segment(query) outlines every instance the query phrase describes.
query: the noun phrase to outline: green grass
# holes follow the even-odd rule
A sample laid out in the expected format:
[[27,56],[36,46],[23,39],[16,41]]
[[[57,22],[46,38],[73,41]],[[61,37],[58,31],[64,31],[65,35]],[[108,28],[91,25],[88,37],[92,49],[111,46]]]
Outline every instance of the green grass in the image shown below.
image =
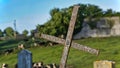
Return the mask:
[[[81,51],[71,48],[70,51],[67,64],[68,66],[72,66],[74,68],[93,68],[93,62],[99,60],[111,60],[116,62],[116,68],[120,68],[120,49],[119,51],[120,47],[120,37],[112,37],[108,38],[92,38],[77,40],[73,40],[76,42],[90,47],[95,48],[100,50],[100,54],[97,56],[94,55],[83,51]],[[55,46],[39,47],[32,47],[28,49],[28,50],[32,52],[33,60],[33,62],[37,62],[42,61],[46,64],[51,63],[55,63],[59,64],[62,54],[63,48],[62,44],[61,46],[57,45]],[[17,55],[19,52],[18,50],[13,53],[6,56],[4,55],[0,55],[0,66],[3,63],[7,63],[9,64],[10,68],[13,68],[13,66],[17,61]],[[15,45],[18,43],[13,44]],[[11,44],[10,46],[12,46]]]
[[19,43],[19,40],[8,40],[6,41],[0,41],[0,51],[11,48],[15,47],[19,44],[16,43]]

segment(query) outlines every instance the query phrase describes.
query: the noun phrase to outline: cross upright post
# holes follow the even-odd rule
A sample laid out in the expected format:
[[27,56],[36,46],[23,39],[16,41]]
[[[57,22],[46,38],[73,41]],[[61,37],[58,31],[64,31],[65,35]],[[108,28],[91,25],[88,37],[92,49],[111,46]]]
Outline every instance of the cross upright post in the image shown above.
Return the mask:
[[76,20],[79,7],[80,6],[74,6],[71,18],[69,26],[67,35],[65,44],[64,48],[63,53],[60,64],[60,68],[65,68],[66,66],[66,64],[69,52],[71,44],[72,38],[73,33]]

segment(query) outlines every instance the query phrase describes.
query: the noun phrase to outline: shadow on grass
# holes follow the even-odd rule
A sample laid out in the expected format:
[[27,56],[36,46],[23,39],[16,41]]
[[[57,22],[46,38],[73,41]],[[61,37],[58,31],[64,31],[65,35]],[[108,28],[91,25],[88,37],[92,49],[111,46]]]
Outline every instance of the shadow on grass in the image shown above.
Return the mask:
[[17,40],[8,40],[6,41],[1,41],[0,46],[9,45],[14,44],[20,42]]
[[7,40],[5,41],[1,41],[0,44],[0,51],[1,51],[10,47],[13,47],[10,45],[19,43],[19,40]]

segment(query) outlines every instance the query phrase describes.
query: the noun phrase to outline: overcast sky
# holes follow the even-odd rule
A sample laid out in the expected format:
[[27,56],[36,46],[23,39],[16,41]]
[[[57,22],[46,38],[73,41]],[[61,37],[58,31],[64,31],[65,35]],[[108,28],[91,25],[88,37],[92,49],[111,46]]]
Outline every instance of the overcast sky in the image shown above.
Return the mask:
[[65,8],[75,4],[81,3],[84,4],[88,4],[88,3],[92,4],[97,5],[101,8],[105,10],[110,8],[114,10],[115,11],[120,11],[120,0],[0,0],[0,29],[4,30],[5,28],[9,26],[14,28],[13,25],[13,21],[16,20],[17,30],[18,31],[21,33],[24,29],[31,30],[31,29],[35,29],[36,25],[39,24],[43,24],[48,20],[49,20],[50,17],[49,12],[50,10],[56,7],[57,8]]

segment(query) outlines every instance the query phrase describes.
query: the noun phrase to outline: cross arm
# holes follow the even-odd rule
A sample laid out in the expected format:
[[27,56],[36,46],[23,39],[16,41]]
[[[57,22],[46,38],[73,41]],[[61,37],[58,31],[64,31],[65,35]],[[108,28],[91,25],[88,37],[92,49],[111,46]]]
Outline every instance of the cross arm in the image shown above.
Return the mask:
[[41,34],[41,36],[40,37],[50,41],[55,42],[61,44],[65,45],[63,44],[65,44],[65,40],[57,37],[45,34]]
[[95,49],[92,48],[87,46],[83,45],[73,42],[72,41],[71,47],[72,47],[76,49],[80,50],[91,53],[92,54],[98,55],[99,54],[99,50]]
[[[92,54],[98,55],[99,54],[99,50],[91,48],[87,46],[76,43],[72,41],[71,46],[72,47],[76,49],[80,50],[91,53]],[[45,34],[41,34],[40,37],[50,41],[55,42],[61,44],[65,45],[63,44],[65,44],[65,40],[57,37]]]

